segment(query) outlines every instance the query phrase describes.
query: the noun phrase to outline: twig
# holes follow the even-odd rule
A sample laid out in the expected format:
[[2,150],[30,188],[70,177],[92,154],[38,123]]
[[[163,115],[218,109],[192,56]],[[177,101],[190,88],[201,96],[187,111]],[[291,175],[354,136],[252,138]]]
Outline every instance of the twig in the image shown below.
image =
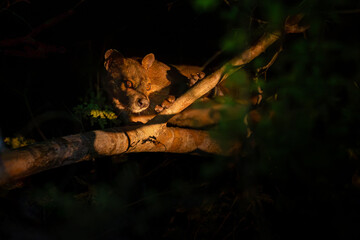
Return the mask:
[[257,69],[257,74],[263,74],[261,73],[265,72],[265,75],[267,71],[270,67],[276,60],[278,57],[278,56],[283,49],[282,45],[280,45],[280,47],[277,51],[273,56],[271,60],[270,60],[268,64],[262,67]]
[[235,204],[238,200],[238,196],[236,196],[235,199],[234,199],[232,204],[228,213],[223,220],[216,232],[215,232],[213,237],[215,237],[220,231],[231,214],[231,212]]
[[218,51],[210,58],[203,64],[201,68],[204,69],[213,61],[224,51],[218,50],[220,51]]

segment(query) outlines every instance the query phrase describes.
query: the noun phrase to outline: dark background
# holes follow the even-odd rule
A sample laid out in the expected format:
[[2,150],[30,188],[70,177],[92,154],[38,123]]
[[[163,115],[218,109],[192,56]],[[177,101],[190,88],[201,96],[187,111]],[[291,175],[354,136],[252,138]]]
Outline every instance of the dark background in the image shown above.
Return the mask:
[[[74,1],[61,1],[57,2],[41,1],[33,1],[29,3],[20,1],[3,10],[1,14],[1,39],[11,39],[25,36],[40,26],[41,30],[34,38],[37,43],[31,44],[24,40],[18,44],[14,44],[2,48],[1,61],[1,99],[3,112],[12,118],[2,117],[1,124],[4,137],[18,132],[20,126],[26,125],[30,120],[30,110],[34,116],[48,111],[57,110],[67,111],[72,109],[81,96],[85,95],[88,90],[96,85],[103,73],[103,56],[106,50],[112,48],[117,49],[126,56],[144,56],[152,51],[158,59],[166,62],[178,64],[194,64],[201,65],[220,48],[218,42],[221,35],[225,30],[219,18],[205,17],[195,11],[187,1],[136,1],[85,1],[81,3]],[[63,136],[64,132],[54,133],[48,137]],[[44,28],[45,24],[54,20],[59,22]],[[24,48],[35,50],[29,53]],[[71,15],[69,9],[74,9]]]
[[[264,114],[275,113],[276,118],[266,120],[257,127],[252,139],[245,139],[244,113],[225,113],[221,124],[213,132],[223,142],[241,139],[244,143],[243,150],[230,158],[154,153],[131,154],[112,158],[103,158],[50,170],[25,179],[17,185],[2,189],[0,193],[0,239],[159,239],[271,239],[322,238],[357,239],[360,225],[359,158],[360,151],[359,44],[359,1],[298,1],[289,4],[285,1],[189,1],[182,0],[145,1],[0,1],[0,126],[3,138],[21,136],[39,141],[101,128],[75,118],[74,109],[90,92],[102,92],[100,80],[104,73],[103,56],[107,49],[115,48],[127,56],[144,56],[152,51],[159,60],[167,63],[202,65],[221,49],[224,53],[214,61],[215,65],[234,55],[257,39],[262,33],[282,26],[286,16],[301,12],[305,14],[304,22],[312,27],[304,34],[289,35],[281,39],[284,49],[278,59],[261,80],[265,91],[264,102],[260,107]],[[249,72],[266,64],[280,45],[276,43],[248,67]],[[24,37],[40,29],[32,39]],[[264,20],[266,24],[258,23],[256,19]],[[225,45],[233,40],[234,46]],[[275,93],[280,97],[273,101]]]

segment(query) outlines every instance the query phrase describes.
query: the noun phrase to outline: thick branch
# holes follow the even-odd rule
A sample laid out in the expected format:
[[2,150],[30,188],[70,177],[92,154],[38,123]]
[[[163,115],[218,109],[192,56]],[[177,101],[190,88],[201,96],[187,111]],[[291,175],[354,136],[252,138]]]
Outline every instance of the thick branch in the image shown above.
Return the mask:
[[[2,184],[46,170],[78,162],[92,159],[96,157],[118,155],[118,154],[134,152],[160,152],[183,153],[205,152],[213,154],[228,154],[221,149],[216,141],[210,137],[206,131],[194,130],[168,127],[163,129],[160,134],[156,134],[153,130],[155,126],[144,126],[133,130],[124,129],[110,129],[103,131],[98,130],[81,134],[72,135],[10,151],[4,152],[0,157],[1,161],[0,172],[0,184]],[[159,135],[157,138],[154,134]]]

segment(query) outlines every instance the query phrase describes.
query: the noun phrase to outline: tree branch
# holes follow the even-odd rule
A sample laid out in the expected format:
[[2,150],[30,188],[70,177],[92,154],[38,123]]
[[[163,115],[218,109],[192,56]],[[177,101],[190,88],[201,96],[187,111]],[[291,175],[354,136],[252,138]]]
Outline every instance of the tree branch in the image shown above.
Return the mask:
[[211,154],[228,154],[240,145],[234,145],[232,149],[224,151],[215,140],[210,137],[208,132],[200,130],[196,130],[167,127],[161,130],[161,134],[157,134],[153,131],[157,127],[149,126],[142,126],[134,129],[124,128],[119,128],[109,129],[102,131],[98,130],[81,134],[72,135],[41,143],[30,145],[26,147],[10,151],[3,152],[0,156],[1,161],[0,172],[0,185],[46,170],[62,166],[103,156],[109,156],[134,152],[160,152],[183,153],[196,153],[203,152]]
[[166,109],[149,122],[149,124],[157,124],[166,122],[176,114],[182,111],[211,90],[221,81],[225,79],[235,71],[231,69],[228,72],[229,67],[237,67],[236,70],[240,67],[248,63],[258,56],[263,52],[281,36],[280,31],[276,31],[272,33],[267,33],[262,36],[255,45],[252,46],[241,54],[233,58],[229,62],[213,73],[209,75],[202,80],[196,84],[180,97],[167,109]]

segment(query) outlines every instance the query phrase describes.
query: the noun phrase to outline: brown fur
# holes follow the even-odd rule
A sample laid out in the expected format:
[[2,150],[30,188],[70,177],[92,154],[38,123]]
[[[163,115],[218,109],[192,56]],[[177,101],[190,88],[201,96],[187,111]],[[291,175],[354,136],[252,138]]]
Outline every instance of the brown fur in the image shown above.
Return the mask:
[[[201,68],[194,66],[177,66],[167,65],[159,61],[155,60],[155,56],[151,53],[147,55],[142,59],[134,58],[124,58],[117,50],[110,49],[105,54],[105,60],[104,65],[109,77],[105,78],[104,85],[106,90],[118,112],[118,113],[128,115],[130,121],[136,121],[147,122],[146,116],[152,116],[156,113],[155,108],[159,106],[166,107],[166,102],[174,100],[171,96],[179,97],[194,81],[193,76],[201,72]],[[193,80],[189,84],[189,79]]]

